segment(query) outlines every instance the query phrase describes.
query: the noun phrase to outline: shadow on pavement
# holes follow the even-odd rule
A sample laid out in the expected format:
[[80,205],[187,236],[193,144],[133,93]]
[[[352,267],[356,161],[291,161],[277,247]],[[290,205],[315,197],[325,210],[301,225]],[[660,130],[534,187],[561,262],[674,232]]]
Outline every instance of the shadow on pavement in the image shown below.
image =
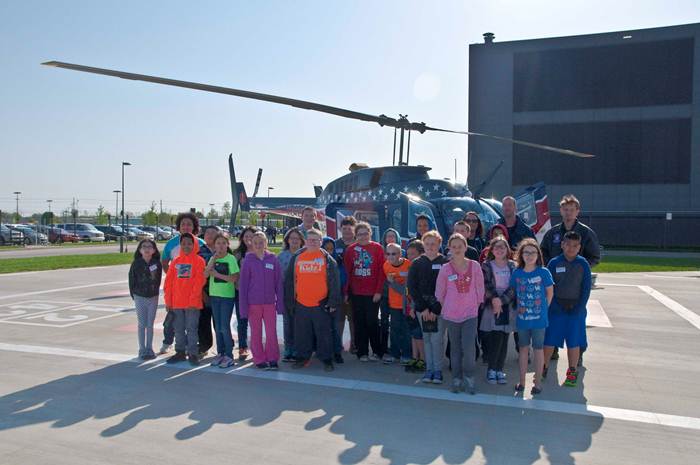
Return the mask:
[[[592,436],[602,425],[603,417],[561,414],[511,408],[433,400],[243,377],[224,376],[206,371],[187,372],[154,365],[140,365],[124,362],[86,373],[68,376],[0,397],[0,432],[48,422],[54,428],[67,428],[89,419],[115,419],[115,423],[98,433],[104,438],[113,437],[137,428],[143,429],[145,441],[155,421],[186,415],[189,423],[174,434],[176,440],[185,441],[205,435],[216,425],[232,425],[244,422],[249,427],[278,426],[280,443],[300,437],[313,447],[292,448],[301,462],[306,457],[327,458],[329,463],[355,464],[369,460],[374,448],[393,465],[413,463],[427,464],[439,459],[449,463],[463,463],[471,458],[493,464],[532,464],[543,457],[558,465],[574,464],[572,454],[590,449]],[[349,442],[350,446],[333,457],[327,457],[328,447],[344,447],[342,442],[324,443],[323,428]],[[302,413],[309,417],[321,411],[300,429],[288,421],[278,421],[284,412]],[[551,384],[546,389],[558,389]]]

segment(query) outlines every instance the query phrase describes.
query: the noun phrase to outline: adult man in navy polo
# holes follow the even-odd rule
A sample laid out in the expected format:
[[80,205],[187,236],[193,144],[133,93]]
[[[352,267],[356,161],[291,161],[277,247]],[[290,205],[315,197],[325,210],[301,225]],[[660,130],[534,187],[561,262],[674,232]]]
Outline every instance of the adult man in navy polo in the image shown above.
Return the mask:
[[508,233],[508,241],[511,249],[515,250],[520,242],[521,241],[526,238],[535,238],[535,235],[531,228],[517,215],[516,204],[515,198],[511,196],[505,196],[502,200],[502,204],[503,218],[499,219],[499,224],[506,226]]

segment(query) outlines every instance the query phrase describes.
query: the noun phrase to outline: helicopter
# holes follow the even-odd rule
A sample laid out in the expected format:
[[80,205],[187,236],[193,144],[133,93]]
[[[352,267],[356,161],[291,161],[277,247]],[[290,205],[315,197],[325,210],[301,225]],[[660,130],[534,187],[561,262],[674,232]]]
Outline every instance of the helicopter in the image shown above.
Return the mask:
[[[411,134],[433,132],[487,138],[507,143],[522,145],[573,157],[590,158],[595,155],[557,147],[477,132],[454,130],[430,126],[423,122],[411,122],[406,115],[399,114],[398,118],[383,115],[374,115],[313,102],[238,89],[56,61],[48,61],[42,65],[132,80],[192,89],[269,102],[377,124],[381,127],[394,127],[394,148],[391,166],[371,167],[357,162],[350,166],[350,172],[332,181],[317,195],[315,208],[329,235],[337,239],[339,232],[337,226],[344,216],[354,215],[358,220],[368,221],[372,227],[374,239],[379,239],[379,232],[391,227],[399,231],[403,242],[415,235],[415,219],[420,215],[427,215],[432,226],[444,236],[451,234],[453,223],[462,219],[467,212],[474,211],[479,215],[485,228],[489,228],[501,218],[501,207],[498,201],[481,197],[484,188],[502,164],[473,192],[464,184],[445,180],[431,179],[428,173],[430,167],[409,165]],[[545,186],[539,183],[516,197],[518,212],[538,235],[543,235],[550,223]],[[236,181],[231,155],[229,161],[233,206],[232,222],[240,206],[250,208],[243,184]]]

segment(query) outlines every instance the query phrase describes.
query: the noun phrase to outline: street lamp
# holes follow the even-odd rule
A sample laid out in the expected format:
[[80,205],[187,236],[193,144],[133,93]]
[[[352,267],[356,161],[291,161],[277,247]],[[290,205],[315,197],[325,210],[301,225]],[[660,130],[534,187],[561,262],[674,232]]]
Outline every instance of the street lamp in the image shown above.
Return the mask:
[[207,225],[209,225],[211,220],[210,216],[211,212],[211,209],[212,211],[215,204],[213,203],[209,203],[210,208],[210,212],[208,212],[207,217]]
[[23,192],[17,191],[13,192],[13,193],[16,197],[16,215],[15,219],[19,222],[19,195]]
[[46,201],[48,205],[49,215],[51,219],[51,228],[55,227],[54,226],[53,216],[52,213],[51,209],[51,205],[53,201],[52,199],[51,199],[46,200]]
[[114,192],[116,194],[115,205],[115,214],[114,216],[115,220],[115,224],[118,223],[119,213],[118,205],[119,197],[119,193],[121,193],[121,190],[113,190],[113,194]]
[[270,198],[270,190],[274,190],[274,187],[270,186],[268,187],[267,188],[267,197]]
[[122,207],[121,211],[122,225],[122,234],[120,237],[120,253],[128,251],[124,242],[124,234],[126,233],[125,216],[125,199],[124,201],[125,196],[124,173],[124,166],[131,166],[131,162],[122,162],[121,166],[122,172],[121,171],[122,179],[122,187],[121,191],[122,195]]

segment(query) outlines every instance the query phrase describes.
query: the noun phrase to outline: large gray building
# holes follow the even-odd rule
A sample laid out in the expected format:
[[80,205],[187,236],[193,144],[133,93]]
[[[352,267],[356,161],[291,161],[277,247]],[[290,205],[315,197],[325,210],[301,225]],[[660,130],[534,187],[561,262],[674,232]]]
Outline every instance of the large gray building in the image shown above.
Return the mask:
[[559,197],[573,192],[582,202],[584,220],[596,229],[603,243],[611,245],[700,245],[700,132],[700,23],[678,26],[558,38],[502,42],[494,41],[492,34],[486,34],[484,43],[469,45],[469,130],[562,147],[595,154],[594,159],[579,159],[525,147],[471,137],[469,147],[469,184],[474,187],[485,178],[502,159],[505,163],[486,190],[498,196],[516,192],[540,180],[547,184],[551,210],[556,221]]

